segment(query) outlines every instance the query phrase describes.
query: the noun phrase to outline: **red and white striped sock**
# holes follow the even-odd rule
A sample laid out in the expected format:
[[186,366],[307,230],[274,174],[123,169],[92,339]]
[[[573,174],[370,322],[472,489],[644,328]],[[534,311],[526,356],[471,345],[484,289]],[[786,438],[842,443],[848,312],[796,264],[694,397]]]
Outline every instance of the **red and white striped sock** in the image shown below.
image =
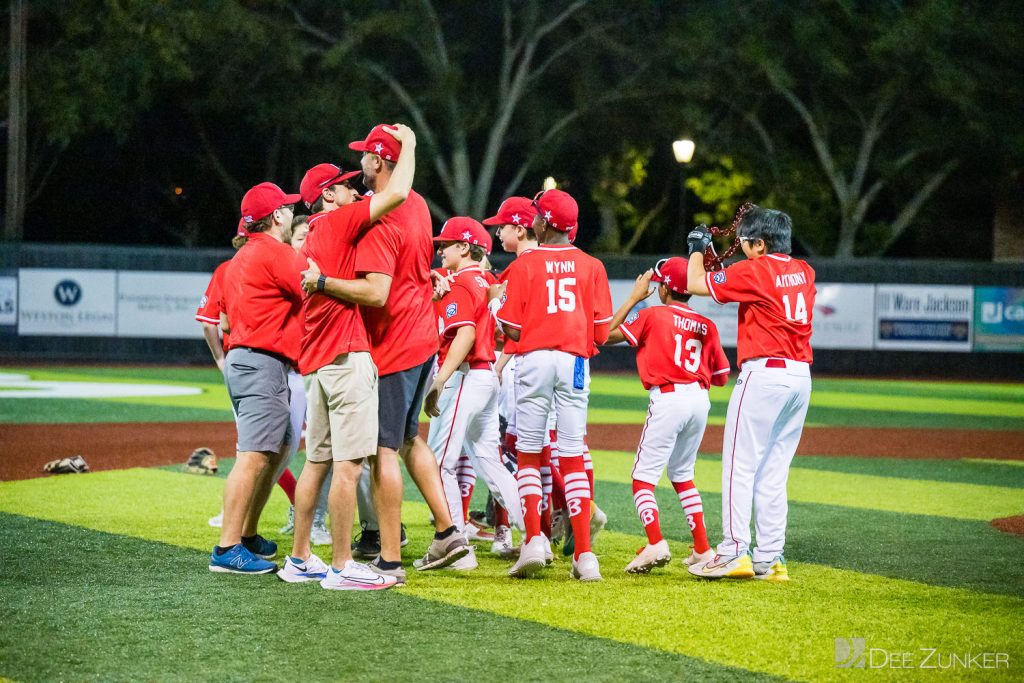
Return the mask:
[[676,491],[694,540],[694,551],[698,553],[706,552],[710,547],[707,540],[707,534],[705,526],[702,501],[699,492],[692,480],[680,482],[672,482],[673,487]]
[[518,465],[517,480],[524,521],[526,542],[540,534],[540,509],[543,490],[539,471],[541,459],[541,452],[532,453],[519,451],[518,456]]
[[551,533],[551,525],[552,507],[551,503],[552,487],[552,475],[551,450],[549,446],[544,446],[541,453],[540,473],[542,486],[543,495],[541,505],[541,531],[550,539]]
[[646,532],[649,544],[653,545],[663,540],[660,524],[658,504],[654,493],[655,485],[634,479],[632,485],[634,502],[641,522]]
[[578,455],[573,456],[561,452],[559,459],[559,463],[565,486],[566,505],[570,518],[575,540],[574,555],[575,560],[582,553],[591,551],[590,528],[590,491],[582,457]]
[[476,473],[467,455],[461,454],[457,463],[456,470],[457,480],[459,485],[462,502],[463,522],[465,523],[469,518],[469,510],[476,479]]

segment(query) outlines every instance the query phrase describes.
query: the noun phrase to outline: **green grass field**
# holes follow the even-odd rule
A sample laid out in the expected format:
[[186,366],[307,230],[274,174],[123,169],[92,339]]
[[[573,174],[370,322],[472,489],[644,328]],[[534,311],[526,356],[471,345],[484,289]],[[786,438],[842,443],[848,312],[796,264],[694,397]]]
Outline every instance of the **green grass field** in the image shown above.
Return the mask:
[[[411,572],[408,586],[379,594],[323,592],[316,584],[286,585],[273,578],[213,575],[205,567],[216,533],[205,520],[217,511],[229,460],[218,477],[186,476],[173,467],[140,468],[0,483],[0,553],[6,569],[0,576],[0,676],[15,680],[372,680],[512,681],[815,680],[897,678],[935,674],[1020,680],[1023,676],[1024,538],[994,530],[991,519],[1024,514],[1024,463],[1020,460],[917,460],[800,456],[790,475],[789,583],[703,582],[689,576],[679,561],[649,576],[628,576],[621,570],[644,541],[630,492],[631,453],[594,450],[597,497],[611,522],[595,543],[606,581],[588,585],[572,582],[562,556],[541,580],[518,582],[505,578],[506,563],[479,552],[481,568],[468,574]],[[1024,430],[1024,385],[896,382],[816,378],[809,425]],[[0,430],[17,423],[226,421],[232,418],[218,373],[206,369],[0,368],[45,380],[181,384],[203,388],[200,396],[122,399],[6,399],[0,386]],[[950,665],[950,654],[1004,653],[1010,668],[924,671],[837,669],[835,638],[864,638],[874,664],[895,662],[892,652],[911,653],[902,663]],[[642,422],[646,396],[635,377],[594,378],[592,422]],[[702,453],[696,471],[713,543],[720,535],[720,457]],[[424,551],[430,532],[425,504],[407,480],[403,516],[412,538],[404,556],[407,565]],[[670,486],[657,489],[664,530],[677,559],[688,553],[689,533]],[[276,489],[265,513],[265,534],[288,548],[288,538],[276,533],[285,516],[287,499]],[[712,421],[722,423],[729,389],[712,391]]]

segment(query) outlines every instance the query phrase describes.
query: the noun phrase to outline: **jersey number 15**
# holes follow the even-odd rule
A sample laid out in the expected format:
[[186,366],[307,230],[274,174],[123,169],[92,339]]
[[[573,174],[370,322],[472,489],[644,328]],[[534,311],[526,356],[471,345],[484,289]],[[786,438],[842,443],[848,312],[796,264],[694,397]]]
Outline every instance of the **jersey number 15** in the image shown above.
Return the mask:
[[576,285],[576,278],[570,276],[569,278],[549,279],[546,282],[548,297],[547,313],[552,314],[556,313],[560,310],[566,312],[573,312],[576,308],[576,295],[572,288]]

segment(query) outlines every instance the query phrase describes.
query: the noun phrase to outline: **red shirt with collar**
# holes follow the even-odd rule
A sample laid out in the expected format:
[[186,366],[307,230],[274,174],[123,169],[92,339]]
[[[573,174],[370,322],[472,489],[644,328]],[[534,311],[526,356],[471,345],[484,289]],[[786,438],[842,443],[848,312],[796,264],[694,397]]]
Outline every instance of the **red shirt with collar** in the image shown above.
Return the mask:
[[705,279],[710,295],[719,304],[739,301],[737,352],[739,365],[751,358],[781,358],[810,363],[813,359],[810,341],[812,330],[812,317],[816,291],[814,270],[804,261],[782,254],[768,254],[759,258],[740,261],[723,270],[707,273]]
[[721,345],[718,329],[712,321],[680,302],[664,306],[654,306],[632,312],[619,328],[630,345],[637,347],[637,366],[643,386],[647,389],[668,384],[687,384],[696,382],[706,390],[711,384],[722,386],[727,382],[730,366]]
[[609,282],[602,262],[571,245],[540,245],[536,248],[522,254],[510,266],[502,305],[497,314],[499,322],[520,330],[517,353],[522,354],[541,349],[559,350],[588,359],[596,354],[595,325],[607,324],[612,318],[612,305]]
[[233,257],[225,273],[222,299],[231,329],[231,346],[252,348],[279,354],[295,364],[298,360],[302,329],[301,314],[303,295],[295,267],[295,253],[291,246],[266,233],[251,233],[247,242]]
[[355,270],[358,274],[381,273],[392,277],[390,292],[384,307],[365,307],[360,308],[371,345],[371,353],[380,375],[387,375],[417,366],[431,358],[438,350],[438,338],[433,310],[433,290],[429,274],[434,252],[431,218],[425,201],[416,191],[411,191],[406,201],[375,224],[360,242],[356,254]]
[[[470,266],[454,272],[450,290],[439,300],[435,302],[440,342],[438,365],[443,364],[458,329],[464,326],[475,326],[476,332],[474,344],[464,362],[472,363],[492,363],[495,357],[495,322],[488,307],[488,291],[491,283],[487,277],[487,273],[478,266]],[[447,269],[439,269],[442,274],[448,273]]]
[[[358,305],[317,292],[305,298],[301,355],[299,359],[299,372],[305,376],[331,363],[341,354],[370,351],[370,344]],[[308,266],[307,258],[312,258],[324,276],[348,280],[355,279],[356,243],[371,227],[369,201],[362,200],[310,217],[308,236],[297,258],[298,274]]]
[[[194,318],[198,321],[220,326],[220,315],[222,311],[222,291],[224,275],[231,260],[227,260],[217,266],[213,274],[198,308]],[[222,346],[225,351],[229,348],[229,333],[222,333]]]

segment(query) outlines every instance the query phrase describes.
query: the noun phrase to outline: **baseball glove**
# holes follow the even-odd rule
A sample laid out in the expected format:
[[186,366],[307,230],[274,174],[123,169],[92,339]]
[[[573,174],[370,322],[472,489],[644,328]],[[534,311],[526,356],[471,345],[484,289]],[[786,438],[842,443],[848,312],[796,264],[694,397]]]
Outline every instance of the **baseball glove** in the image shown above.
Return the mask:
[[217,473],[218,469],[215,453],[211,449],[204,447],[200,447],[193,451],[184,466],[185,473],[210,475]]
[[89,467],[84,459],[81,455],[76,455],[51,461],[45,464],[43,468],[44,472],[56,474],[71,473],[85,473],[89,471]]

